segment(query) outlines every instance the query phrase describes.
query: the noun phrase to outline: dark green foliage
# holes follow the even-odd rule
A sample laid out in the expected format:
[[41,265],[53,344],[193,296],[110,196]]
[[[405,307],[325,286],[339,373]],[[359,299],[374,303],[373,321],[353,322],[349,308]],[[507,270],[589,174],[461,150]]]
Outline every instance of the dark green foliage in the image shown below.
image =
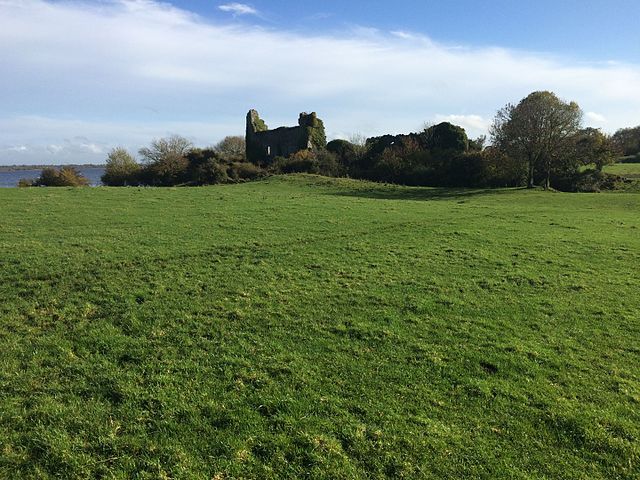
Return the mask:
[[335,154],[325,149],[319,150],[302,150],[294,154],[287,158],[281,157],[277,157],[271,167],[271,171],[275,173],[282,173],[286,174],[293,173],[310,173],[336,177],[344,174],[344,167],[340,163]]
[[614,163],[620,153],[620,151],[611,137],[602,133],[601,129],[590,128],[586,128],[579,131],[575,136],[575,152],[576,162],[580,165],[593,165],[601,172],[604,166]]
[[34,186],[63,187],[67,186],[74,187],[89,186],[89,180],[80,173],[75,167],[69,166],[64,166],[60,168],[48,167],[43,169],[40,175],[33,183]]
[[252,163],[244,161],[245,162],[234,162],[229,165],[227,169],[229,177],[235,181],[245,181],[256,180],[265,176],[267,172],[262,168]]
[[434,150],[461,153],[468,149],[468,139],[465,130],[461,127],[452,124],[448,122],[444,122],[428,128],[420,135],[424,138],[424,147],[429,150]]
[[348,141],[343,139],[336,139],[329,142],[326,146],[326,150],[331,152],[337,155],[340,159],[344,159],[355,158],[356,154],[356,145],[355,145]]
[[141,183],[145,185],[156,186],[172,186],[184,184],[189,181],[189,177],[188,173],[189,163],[187,159],[182,154],[174,153],[169,153],[157,160],[143,165],[142,169],[140,173]]
[[243,160],[244,156],[239,146],[239,137],[228,137],[214,148],[202,149],[191,147],[182,154],[175,152],[165,153],[157,159],[145,165],[139,175],[141,185],[151,186],[206,185],[224,183],[230,183],[260,178],[266,174],[265,170],[258,166],[247,162]]
[[580,165],[575,153],[575,137],[580,131],[582,112],[577,103],[563,101],[550,91],[538,91],[530,94],[516,105],[508,104],[497,113],[491,128],[492,144],[501,151],[526,165],[527,169],[527,186],[531,188],[538,184],[543,184],[546,189],[550,188],[553,178],[576,174]]
[[0,479],[160,479],[396,479],[637,479],[640,474],[640,333],[639,328],[640,194],[579,195],[526,190],[483,190],[406,187],[300,175],[242,184],[199,188],[0,189],[0,320]]
[[623,188],[625,184],[630,182],[622,176],[603,172],[596,169],[587,169],[567,177],[558,177],[555,181],[563,191],[575,192],[596,193],[605,190],[615,190]]
[[188,170],[187,177],[190,184],[197,185],[203,185],[221,183],[226,183],[229,179],[226,170],[226,165],[222,165],[222,159],[219,154],[215,149],[192,149],[186,156],[188,164]]
[[619,130],[613,135],[612,140],[619,149],[623,155],[627,156],[640,155],[640,126],[632,128],[624,128]]
[[275,173],[282,173],[286,174],[295,173],[319,173],[319,166],[315,156],[311,151],[303,150],[287,158],[283,157],[276,157],[271,167],[272,171]]
[[486,135],[483,135],[475,139],[470,139],[468,142],[468,149],[471,151],[483,151],[486,145],[486,141],[487,139]]
[[139,149],[139,154],[143,157],[144,163],[140,173],[140,180],[142,185],[161,186],[171,186],[183,184],[189,181],[188,174],[189,162],[185,157],[193,148],[193,144],[187,139],[178,135],[174,135],[170,137],[153,140],[150,146]]

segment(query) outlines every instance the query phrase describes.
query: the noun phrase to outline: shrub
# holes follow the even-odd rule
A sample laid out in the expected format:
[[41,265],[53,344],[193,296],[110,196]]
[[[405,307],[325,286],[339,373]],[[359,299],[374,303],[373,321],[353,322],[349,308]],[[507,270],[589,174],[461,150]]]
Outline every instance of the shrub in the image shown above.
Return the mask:
[[140,180],[139,175],[141,167],[134,159],[132,155],[124,148],[118,147],[111,150],[107,158],[105,171],[101,178],[103,184],[109,186],[129,186],[139,184]]
[[17,186],[20,188],[23,188],[35,186],[36,180],[37,179],[29,178],[21,178],[18,182]]
[[231,164],[229,170],[229,174],[233,179],[238,180],[254,180],[262,177],[266,175],[266,171],[260,167],[252,163],[248,162],[235,162]]
[[69,166],[64,166],[59,169],[52,167],[47,167],[42,170],[39,178],[35,180],[34,185],[56,187],[69,186],[76,187],[89,185],[89,180],[81,174],[75,167]]
[[465,130],[461,127],[452,124],[448,122],[443,122],[439,124],[428,128],[420,135],[424,138],[426,148],[432,150],[445,150],[459,152],[465,152],[468,148],[468,139]]
[[361,157],[364,152],[364,147],[357,145],[345,140],[337,139],[328,143],[326,147],[327,151],[332,153],[336,156],[336,160],[341,166],[344,173],[349,173]]
[[140,172],[140,180],[142,184],[157,186],[173,186],[186,183],[190,180],[188,174],[189,162],[185,157],[193,148],[192,142],[183,137],[175,135],[170,137],[154,140],[148,148],[143,148],[139,150],[139,154],[144,158],[145,163]]
[[589,169],[581,172],[577,172],[573,175],[556,179],[555,183],[560,190],[577,192],[594,193],[604,190],[615,190],[621,188],[626,180],[621,176],[605,173],[596,169]]
[[166,155],[162,158],[154,162],[143,166],[140,175],[141,183],[154,186],[174,186],[186,183],[188,180],[187,172],[189,164],[188,160],[184,157],[176,153]]
[[185,156],[188,163],[187,172],[186,176],[190,184],[201,185],[220,183],[228,181],[228,177],[226,172],[226,168],[218,168],[221,161],[219,154],[213,149],[193,149]]
[[287,158],[281,157],[276,157],[272,165],[272,170],[277,173],[282,173],[286,174],[293,173],[310,173],[319,174],[319,165],[316,156],[310,150],[302,150]]
[[315,153],[319,173],[325,176],[338,177],[344,175],[347,169],[339,162],[337,155],[325,149],[321,149],[316,152]]

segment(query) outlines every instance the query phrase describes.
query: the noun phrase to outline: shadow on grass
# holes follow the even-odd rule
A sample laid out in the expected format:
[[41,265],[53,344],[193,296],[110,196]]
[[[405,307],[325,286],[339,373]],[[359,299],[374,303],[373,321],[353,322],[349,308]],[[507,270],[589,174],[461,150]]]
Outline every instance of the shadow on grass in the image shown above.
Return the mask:
[[489,188],[483,189],[459,188],[423,187],[416,187],[389,185],[381,185],[380,187],[366,188],[344,189],[329,193],[330,195],[389,200],[403,200],[426,201],[464,199],[479,196],[497,195],[509,193],[521,189],[512,188],[508,188],[493,189]]

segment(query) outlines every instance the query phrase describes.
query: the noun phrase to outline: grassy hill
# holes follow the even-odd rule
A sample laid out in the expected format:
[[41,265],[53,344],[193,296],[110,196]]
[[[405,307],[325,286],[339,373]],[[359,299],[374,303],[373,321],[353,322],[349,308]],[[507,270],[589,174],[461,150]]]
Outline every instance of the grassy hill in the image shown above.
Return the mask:
[[608,173],[624,176],[631,179],[640,180],[640,163],[615,163],[617,164],[607,165],[603,170]]
[[0,189],[0,478],[577,478],[639,478],[640,469],[640,194],[566,194],[519,190],[479,191],[397,187],[296,175],[234,186],[173,189]]

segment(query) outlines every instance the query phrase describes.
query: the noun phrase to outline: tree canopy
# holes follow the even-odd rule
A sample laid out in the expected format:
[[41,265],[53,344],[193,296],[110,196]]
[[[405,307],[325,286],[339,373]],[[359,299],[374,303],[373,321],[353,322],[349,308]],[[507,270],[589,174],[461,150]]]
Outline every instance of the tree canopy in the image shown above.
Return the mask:
[[545,188],[549,188],[552,170],[562,165],[570,149],[574,135],[581,129],[582,112],[577,103],[560,100],[553,92],[539,91],[532,93],[515,105],[509,104],[498,111],[490,131],[493,145],[514,158],[524,162],[527,167],[527,185],[533,188],[536,174],[543,175]]

